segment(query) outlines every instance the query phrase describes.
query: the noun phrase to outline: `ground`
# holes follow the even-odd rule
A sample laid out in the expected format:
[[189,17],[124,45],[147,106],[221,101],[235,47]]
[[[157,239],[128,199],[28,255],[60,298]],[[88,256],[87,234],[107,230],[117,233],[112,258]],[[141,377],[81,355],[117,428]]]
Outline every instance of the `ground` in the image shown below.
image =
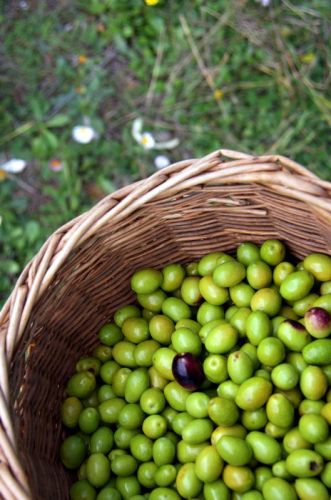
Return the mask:
[[[155,158],[161,154],[173,162],[189,157],[198,157],[221,147],[255,153],[280,153],[295,159],[325,179],[331,180],[329,136],[331,120],[330,73],[331,7],[325,0],[299,1],[271,0],[267,6],[256,0],[161,0],[154,6],[145,5],[144,0],[63,0],[59,2],[35,0],[1,3],[2,41],[0,51],[0,215],[0,303],[7,297],[23,266],[36,252],[46,238],[59,226],[93,205],[97,200],[121,186],[149,175],[156,169]],[[149,149],[132,136],[132,123],[142,117],[147,139],[158,143],[176,139],[179,145],[170,149]],[[95,131],[95,139],[86,145],[74,141],[71,132],[75,125],[87,125]],[[11,158],[22,158],[28,166],[20,173],[6,173],[1,168]]]

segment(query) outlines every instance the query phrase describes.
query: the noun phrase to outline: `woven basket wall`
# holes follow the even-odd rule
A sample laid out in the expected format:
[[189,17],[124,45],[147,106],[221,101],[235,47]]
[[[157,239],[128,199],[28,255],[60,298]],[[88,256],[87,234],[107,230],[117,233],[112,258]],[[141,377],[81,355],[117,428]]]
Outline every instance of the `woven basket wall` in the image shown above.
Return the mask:
[[301,166],[286,158],[278,156],[254,157],[227,150],[219,150],[201,159],[184,161],[170,166],[147,179],[120,190],[105,198],[91,210],[58,229],[49,239],[21,275],[11,296],[0,314],[0,419],[0,493],[4,499],[67,499],[72,478],[59,462],[59,445],[64,433],[58,416],[67,377],[72,373],[78,357],[89,352],[97,343],[96,333],[118,307],[133,300],[129,285],[129,277],[134,270],[142,266],[160,267],[175,261],[183,263],[196,260],[205,253],[218,250],[230,251],[242,241],[261,242],[267,238],[278,238],[284,241],[293,255],[300,258],[310,251],[331,252],[331,184],[321,180]]

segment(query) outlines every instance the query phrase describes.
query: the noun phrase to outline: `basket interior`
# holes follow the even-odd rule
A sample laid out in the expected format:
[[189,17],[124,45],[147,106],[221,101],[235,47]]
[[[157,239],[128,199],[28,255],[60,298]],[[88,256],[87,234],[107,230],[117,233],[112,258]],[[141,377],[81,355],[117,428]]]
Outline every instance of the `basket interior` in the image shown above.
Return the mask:
[[134,300],[129,285],[130,276],[135,269],[144,266],[161,267],[170,262],[190,262],[211,251],[222,250],[231,252],[242,240],[259,243],[268,238],[279,238],[285,242],[292,255],[299,259],[310,251],[331,252],[331,235],[326,223],[306,204],[277,194],[271,189],[256,185],[233,185],[223,186],[211,185],[194,187],[171,198],[162,198],[148,203],[120,222],[111,221],[96,234],[73,252],[33,310],[29,323],[14,356],[10,372],[10,380],[15,428],[22,462],[27,472],[34,497],[38,499],[66,499],[73,476],[64,469],[59,460],[59,446],[65,432],[60,422],[59,411],[64,395],[64,387],[79,357],[90,352],[97,343],[97,331],[112,315],[118,307]]

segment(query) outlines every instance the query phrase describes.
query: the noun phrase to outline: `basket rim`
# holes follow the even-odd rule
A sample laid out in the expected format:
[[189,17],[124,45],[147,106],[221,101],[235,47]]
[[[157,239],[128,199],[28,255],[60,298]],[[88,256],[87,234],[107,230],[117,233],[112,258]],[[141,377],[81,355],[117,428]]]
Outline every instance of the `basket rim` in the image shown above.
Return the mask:
[[108,195],[90,209],[57,229],[45,242],[39,251],[27,265],[20,275],[10,296],[0,312],[0,452],[2,475],[0,472],[0,491],[6,492],[6,499],[31,499],[28,480],[22,466],[19,461],[10,411],[9,376],[8,372],[14,351],[24,332],[34,306],[53,280],[57,272],[73,250],[92,236],[111,219],[115,222],[127,217],[149,201],[167,196],[172,196],[195,186],[214,183],[218,185],[235,184],[261,184],[270,188],[275,192],[308,204],[321,216],[331,223],[331,182],[323,180],[303,166],[284,156],[278,155],[252,155],[226,149],[220,149],[201,158],[184,160],[173,164],[144,179],[128,185]]

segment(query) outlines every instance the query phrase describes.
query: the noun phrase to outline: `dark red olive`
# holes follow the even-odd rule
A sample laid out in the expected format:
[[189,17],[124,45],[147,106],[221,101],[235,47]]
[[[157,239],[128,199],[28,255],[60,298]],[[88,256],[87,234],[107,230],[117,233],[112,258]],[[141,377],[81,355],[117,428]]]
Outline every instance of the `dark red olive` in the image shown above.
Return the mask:
[[194,390],[198,388],[204,380],[204,374],[202,366],[199,359],[190,353],[181,353],[176,355],[173,361],[172,366],[172,371],[175,379],[180,385],[186,389],[190,390]]
[[304,318],[305,325],[308,332],[313,336],[317,338],[321,338],[326,337],[331,333],[331,316],[328,311],[320,307],[313,307],[306,312]]

